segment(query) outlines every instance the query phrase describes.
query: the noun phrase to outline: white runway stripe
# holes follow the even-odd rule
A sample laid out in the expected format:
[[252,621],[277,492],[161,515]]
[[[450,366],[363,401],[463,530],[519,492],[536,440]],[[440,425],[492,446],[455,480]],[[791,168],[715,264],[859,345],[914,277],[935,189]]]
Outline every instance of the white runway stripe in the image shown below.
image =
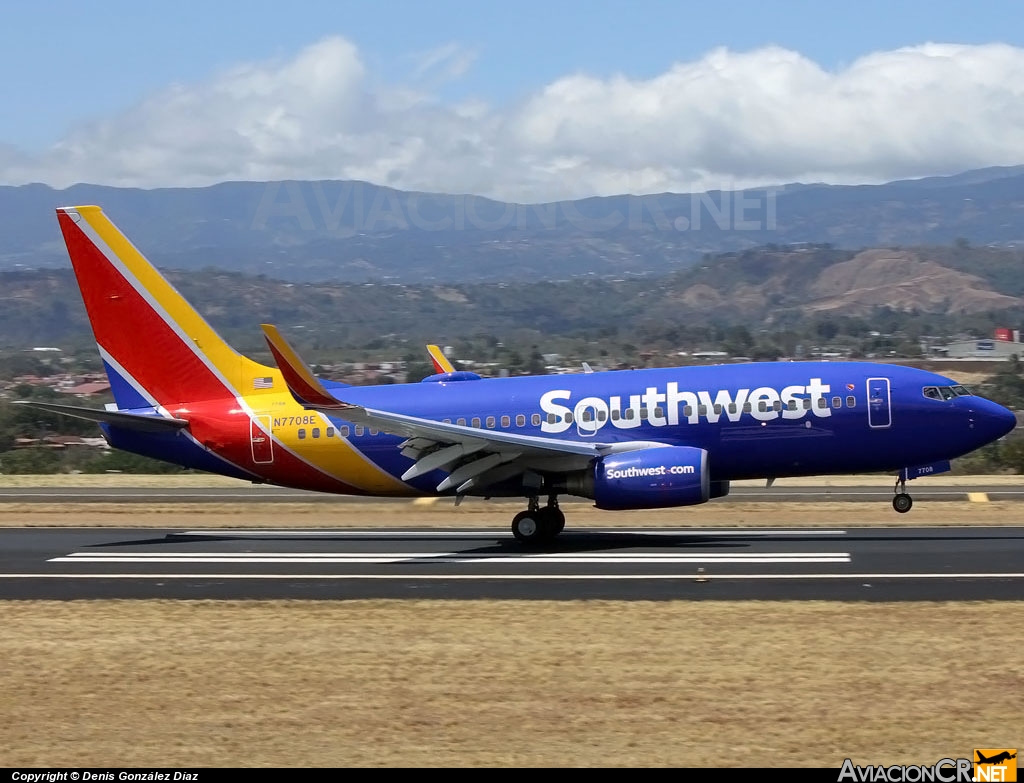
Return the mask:
[[47,562],[104,563],[142,563],[304,564],[386,564],[412,562],[458,564],[656,564],[731,563],[784,564],[807,563],[850,563],[850,553],[683,553],[673,554],[651,553],[611,553],[492,555],[461,555],[457,553],[284,553],[178,553],[73,553],[67,556],[52,558]]
[[[382,537],[421,539],[448,538],[471,539],[485,539],[510,536],[509,528],[463,530],[465,531],[441,529],[435,531],[367,530],[356,529],[286,530],[236,529],[213,529],[184,531],[172,534],[177,537],[184,536],[238,538],[283,537],[309,538]],[[752,537],[775,536],[839,536],[848,534],[846,530],[838,529],[753,529],[749,530],[727,529],[692,529],[682,528],[668,529],[630,528],[589,528],[584,530],[578,529],[573,532],[593,534],[634,534],[648,536],[669,536],[673,537],[693,535],[708,536],[733,536]]]
[[736,580],[895,579],[907,580],[920,579],[928,580],[975,579],[1024,579],[1024,572],[1002,572],[998,573],[863,573],[739,574],[710,575],[701,573],[671,574],[569,574],[556,575],[538,574],[437,574],[421,575],[369,574],[294,574],[180,573],[0,573],[0,579],[121,579],[264,580],[319,580],[352,581],[362,580],[413,581],[474,580],[503,581],[652,580],[656,581],[700,579],[706,581]]

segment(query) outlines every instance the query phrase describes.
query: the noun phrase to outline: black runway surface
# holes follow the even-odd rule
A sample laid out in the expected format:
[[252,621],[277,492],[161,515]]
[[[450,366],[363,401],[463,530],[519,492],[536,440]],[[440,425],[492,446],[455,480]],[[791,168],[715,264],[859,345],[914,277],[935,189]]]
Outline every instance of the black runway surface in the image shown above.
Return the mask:
[[590,529],[570,528],[544,550],[517,545],[507,529],[164,530],[148,528],[0,528],[0,599],[166,598],[183,599],[328,599],[403,598],[564,600],[600,598],[642,600],[704,599],[937,600],[1024,600],[1024,527],[903,527],[837,529]]

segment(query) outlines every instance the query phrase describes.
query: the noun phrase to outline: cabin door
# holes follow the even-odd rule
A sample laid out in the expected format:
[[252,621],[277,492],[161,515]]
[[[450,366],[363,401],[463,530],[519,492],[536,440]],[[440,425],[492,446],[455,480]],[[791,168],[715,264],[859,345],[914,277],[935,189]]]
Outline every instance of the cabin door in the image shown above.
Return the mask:
[[868,378],[867,383],[868,413],[869,427],[876,429],[891,427],[891,397],[890,380],[886,378]]
[[252,458],[255,464],[267,464],[273,462],[273,447],[271,421],[271,416],[251,416],[250,421],[250,429]]

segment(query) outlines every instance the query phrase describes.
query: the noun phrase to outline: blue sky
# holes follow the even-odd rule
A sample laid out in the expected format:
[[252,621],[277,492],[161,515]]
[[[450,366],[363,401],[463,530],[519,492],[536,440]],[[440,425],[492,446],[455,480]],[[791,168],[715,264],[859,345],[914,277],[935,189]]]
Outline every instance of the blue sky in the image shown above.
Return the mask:
[[[6,73],[0,117],[0,182],[39,175],[44,180],[57,164],[42,158],[54,144],[74,142],[90,128],[111,123],[105,138],[139,125],[133,109],[179,86],[205,85],[236,65],[286,63],[319,41],[335,36],[354,46],[363,71],[357,90],[382,102],[408,90],[430,93],[430,100],[443,107],[478,101],[505,124],[517,106],[532,101],[554,82],[582,73],[610,84],[618,74],[640,83],[668,72],[677,63],[697,63],[719,46],[741,54],[772,45],[796,53],[834,74],[868,54],[931,42],[982,45],[996,42],[1024,48],[1024,6],[1010,2],[957,3],[950,0],[831,2],[656,2],[474,2],[265,2],[258,0],[155,4],[114,0],[93,4],[57,0],[46,3],[5,4],[0,32],[0,72]],[[563,148],[546,165],[550,168],[581,157]],[[808,176],[822,170],[820,159],[806,165]],[[117,181],[134,181],[128,172],[110,176]],[[349,171],[333,161],[327,174]],[[869,180],[872,170],[868,165],[859,176]],[[18,163],[5,173],[4,160]],[[989,80],[1006,78],[994,69]],[[150,183],[140,172],[138,182]]]
[[339,34],[357,44],[377,78],[398,82],[415,70],[416,55],[453,42],[477,53],[465,77],[445,87],[445,95],[454,98],[473,96],[497,103],[516,100],[555,78],[578,70],[601,77],[619,73],[638,78],[652,77],[677,61],[693,59],[720,45],[743,51],[770,43],[790,47],[830,70],[869,52],[928,42],[985,43],[998,41],[1024,46],[1024,5],[1012,2],[963,3],[950,0],[862,0],[858,2],[761,2],[750,0],[687,3],[638,0],[631,2],[452,2],[282,2],[218,0],[214,2],[145,3],[110,0],[95,4],[54,0],[46,3],[6,3],[0,38],[0,72],[16,76],[4,79],[4,110],[0,115],[0,141],[30,148],[52,143],[81,120],[127,106],[171,82],[193,82],[234,63],[289,56],[328,34]]

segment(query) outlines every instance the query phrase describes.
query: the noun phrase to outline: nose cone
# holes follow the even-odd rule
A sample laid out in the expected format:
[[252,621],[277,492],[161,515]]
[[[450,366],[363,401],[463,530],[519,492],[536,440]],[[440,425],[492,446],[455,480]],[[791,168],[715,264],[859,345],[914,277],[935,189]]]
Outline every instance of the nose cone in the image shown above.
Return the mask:
[[999,404],[983,398],[971,398],[971,415],[973,428],[986,443],[996,440],[1010,432],[1016,425],[1016,416],[1013,412]]

